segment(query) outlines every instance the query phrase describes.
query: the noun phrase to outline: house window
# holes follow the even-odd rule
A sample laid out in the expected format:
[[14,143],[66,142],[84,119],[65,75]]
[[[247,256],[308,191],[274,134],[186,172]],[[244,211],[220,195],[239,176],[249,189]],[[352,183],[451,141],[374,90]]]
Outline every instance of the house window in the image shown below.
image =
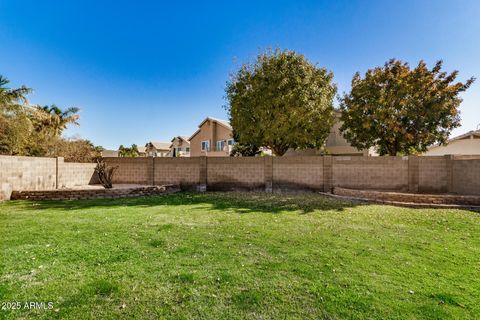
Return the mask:
[[186,151],[187,153],[190,152],[190,147],[186,147]]
[[228,139],[227,142],[228,145],[231,146],[235,143],[234,140],[235,139]]
[[181,152],[182,150],[181,146],[180,148],[179,146],[177,149],[178,152]]
[[207,140],[203,141],[201,143],[201,150],[204,151],[209,151],[210,147],[209,146],[209,141]]
[[222,151],[224,150],[225,142],[224,140],[218,140],[220,141],[216,141],[216,151]]

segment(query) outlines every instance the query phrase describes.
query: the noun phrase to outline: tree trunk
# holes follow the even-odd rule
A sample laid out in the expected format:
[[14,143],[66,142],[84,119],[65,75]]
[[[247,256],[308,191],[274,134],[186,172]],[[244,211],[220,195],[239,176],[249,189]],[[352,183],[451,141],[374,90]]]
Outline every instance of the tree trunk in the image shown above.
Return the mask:
[[396,156],[397,154],[397,150],[396,146],[391,146],[388,148],[388,152],[389,156]]
[[288,150],[289,149],[284,146],[272,146],[271,148],[275,156],[283,156]]

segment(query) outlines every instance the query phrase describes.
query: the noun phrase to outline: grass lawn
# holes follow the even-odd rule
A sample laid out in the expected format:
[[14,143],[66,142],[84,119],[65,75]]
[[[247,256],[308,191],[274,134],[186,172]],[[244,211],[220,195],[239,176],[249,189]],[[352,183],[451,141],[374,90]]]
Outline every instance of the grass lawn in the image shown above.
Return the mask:
[[[471,319],[480,318],[480,214],[471,211],[410,209],[376,205],[363,205],[324,198],[318,195],[277,195],[253,193],[207,193],[203,194],[179,194],[160,197],[114,200],[49,202],[11,202],[0,204],[0,300],[5,308],[6,302],[21,302],[22,310],[0,310],[0,318],[42,318],[46,319],[127,318],[135,316],[141,319],[176,318],[237,319],[305,318],[322,319],[420,319],[444,318]],[[28,310],[23,304],[30,301],[54,303],[52,310]]]

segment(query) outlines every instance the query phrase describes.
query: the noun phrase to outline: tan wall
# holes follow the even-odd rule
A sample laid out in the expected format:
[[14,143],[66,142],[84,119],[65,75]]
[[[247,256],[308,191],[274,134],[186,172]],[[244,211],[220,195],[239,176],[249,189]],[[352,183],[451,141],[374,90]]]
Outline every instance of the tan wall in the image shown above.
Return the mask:
[[297,188],[319,190],[323,190],[323,157],[296,156],[298,157],[273,157],[273,189],[280,189]]
[[104,158],[107,165],[112,166],[118,167],[113,176],[113,183],[122,184],[151,184],[153,176],[152,174],[153,168],[153,157],[137,157],[135,158]]
[[370,189],[393,190],[408,190],[408,159],[400,157],[361,157],[354,156],[350,157],[333,157],[333,186],[357,189]]
[[86,185],[99,183],[95,171],[96,163],[79,163],[59,162],[59,169],[58,188],[67,188]]
[[419,192],[447,192],[448,189],[447,178],[446,158],[442,156],[434,156],[430,157],[418,157],[419,161]]
[[[21,156],[0,156],[0,200],[10,199],[11,191],[21,191],[50,190],[81,185],[86,185],[96,182],[94,171],[95,164],[89,163],[65,163],[63,158],[19,157]],[[57,184],[57,171],[58,173],[58,187]]]
[[[164,158],[106,158],[107,164],[118,167],[114,177],[114,183],[143,184],[179,184],[201,190],[248,189],[256,189],[271,190],[289,188],[328,191],[335,187],[371,190],[385,190],[431,192],[445,192],[463,194],[480,194],[480,156],[406,157],[335,157],[299,156],[295,157],[254,157],[250,158],[222,157]],[[57,160],[58,162],[58,188],[69,187],[94,183],[94,164],[64,163],[62,158],[44,158],[0,156],[0,199],[9,199],[11,191],[51,190],[57,188]]]
[[234,158],[232,157],[224,158],[210,157],[207,162],[207,187],[212,190],[241,189],[239,188],[258,189],[264,189],[265,186],[264,159],[259,157],[254,157]]
[[460,194],[480,194],[480,159],[461,159],[453,161],[452,185],[453,192]]
[[[373,190],[418,191],[424,193],[442,193],[449,192],[463,194],[479,194],[480,156],[453,157],[449,164],[448,157],[368,157],[348,156],[338,157],[298,156],[296,157],[256,157],[252,158],[220,157],[206,157],[205,181],[202,181],[201,170],[202,157],[184,158],[156,158],[154,163],[142,159],[114,158],[120,167],[114,179],[114,183],[140,183],[171,184],[179,184],[190,186],[205,184],[209,190],[241,189],[266,189],[269,181],[274,189],[304,189],[329,191],[333,187]],[[155,176],[148,179],[148,174],[154,170]],[[273,162],[270,168],[264,163],[269,160]],[[271,178],[266,170],[267,166],[271,172]]]
[[[206,140],[210,140],[210,151],[215,151],[216,143],[217,140],[227,140],[232,138],[232,131],[221,125],[213,121],[208,120],[200,127],[200,131],[190,140],[190,144],[191,152],[190,156],[194,157],[201,156],[212,156],[212,154],[206,153],[201,150],[201,142]],[[229,156],[227,151],[221,153],[217,153],[213,156]]]
[[200,183],[199,158],[187,158],[155,158],[154,167],[154,184],[162,185],[169,184],[177,184],[182,186],[182,188],[188,188],[190,189],[195,187]]
[[0,200],[9,199],[12,190],[40,190],[45,189],[47,190],[56,188],[56,158],[50,158],[25,157],[9,156],[0,156]]

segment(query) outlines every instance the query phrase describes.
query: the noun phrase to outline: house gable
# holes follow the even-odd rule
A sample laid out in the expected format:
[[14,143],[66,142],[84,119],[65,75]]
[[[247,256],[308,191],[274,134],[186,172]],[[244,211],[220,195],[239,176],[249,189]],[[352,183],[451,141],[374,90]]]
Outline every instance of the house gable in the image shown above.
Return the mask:
[[[209,155],[222,156],[228,156],[229,154],[223,150],[216,150],[216,145],[217,141],[224,141],[226,146],[226,141],[232,138],[233,133],[231,127],[226,121],[209,117],[208,117],[200,123],[199,128],[189,139],[190,140],[191,156],[196,156],[207,155],[207,152]],[[209,146],[208,150],[202,150],[202,141],[208,141]]]

